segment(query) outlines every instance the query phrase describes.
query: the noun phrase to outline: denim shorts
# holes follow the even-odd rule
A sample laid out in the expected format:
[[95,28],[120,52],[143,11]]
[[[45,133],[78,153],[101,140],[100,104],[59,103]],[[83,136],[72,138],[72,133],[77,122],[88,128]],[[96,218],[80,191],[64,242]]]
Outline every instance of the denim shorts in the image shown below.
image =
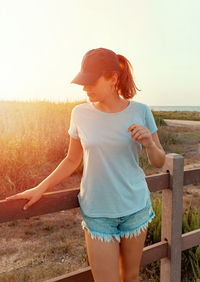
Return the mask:
[[85,215],[81,207],[80,208],[81,214],[83,218],[81,223],[82,229],[86,228],[91,235],[92,239],[94,238],[103,241],[107,242],[114,241],[113,238],[114,236],[120,243],[120,237],[132,238],[133,234],[135,237],[140,234],[141,230],[145,230],[148,226],[148,222],[151,222],[155,214],[153,210],[151,202],[151,198],[149,197],[145,208],[129,215],[116,218],[100,217],[89,217]]

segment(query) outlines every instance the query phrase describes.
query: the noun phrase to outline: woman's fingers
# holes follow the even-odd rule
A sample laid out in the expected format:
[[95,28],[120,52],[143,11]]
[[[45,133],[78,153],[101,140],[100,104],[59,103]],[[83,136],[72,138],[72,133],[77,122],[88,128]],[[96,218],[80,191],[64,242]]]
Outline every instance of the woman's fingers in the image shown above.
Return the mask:
[[[24,199],[28,199],[30,198],[26,196],[28,195],[24,196],[26,195],[23,196],[23,193],[19,193],[21,194],[17,194],[6,198],[5,200],[9,200]],[[25,210],[29,208],[33,203],[34,205],[35,200],[33,200],[33,198],[27,202],[27,205],[26,203],[23,209]]]
[[137,127],[137,124],[132,124],[132,125],[128,127],[127,132],[131,131]]
[[16,199],[23,198],[23,196],[20,192],[20,194],[18,194],[7,197],[6,198],[5,200],[12,200]]
[[143,129],[139,128],[134,130],[133,131],[132,129],[131,134],[132,139],[134,136],[134,139],[136,139],[140,136],[142,135],[143,131]]
[[5,200],[10,200],[25,199],[31,199],[31,195],[27,194],[29,193],[22,193],[24,192],[20,193],[7,197],[6,198]]
[[24,207],[23,209],[26,210],[35,202],[32,200],[30,200]]
[[142,132],[137,132],[136,134],[135,132],[134,138],[137,139],[141,138],[142,136]]
[[[7,201],[10,200],[23,199],[24,198],[25,200],[26,196],[25,198],[22,193],[19,193],[8,197],[7,196],[5,200]],[[26,210],[30,205],[31,200],[30,202],[29,200],[28,204],[25,205],[23,209]]]
[[30,200],[25,204],[23,209],[25,210],[35,203],[36,202],[42,197],[43,192],[36,187],[25,191],[11,196],[6,198],[5,200],[12,200],[21,199],[25,199]]

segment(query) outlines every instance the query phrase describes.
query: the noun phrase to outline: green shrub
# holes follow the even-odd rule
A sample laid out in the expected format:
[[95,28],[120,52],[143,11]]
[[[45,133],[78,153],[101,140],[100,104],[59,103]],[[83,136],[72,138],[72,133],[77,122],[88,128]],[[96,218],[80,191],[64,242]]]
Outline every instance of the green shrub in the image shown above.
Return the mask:
[[[191,269],[194,276],[196,280],[200,278],[200,246],[196,246],[189,249],[182,252],[182,276],[186,272],[188,267],[191,272]],[[183,211],[182,232],[183,234],[200,228],[200,209],[191,206],[191,200],[189,205],[188,210]]]
[[[182,260],[181,269],[181,274],[183,281],[197,281],[200,277],[200,246],[196,246],[192,248],[184,251],[183,250],[181,260]],[[161,220],[162,202],[159,197],[155,197],[152,201],[152,206],[155,213],[155,216],[149,224],[148,229],[147,237],[145,242],[145,246],[151,245],[161,241]],[[182,234],[198,229],[200,229],[200,209],[194,208],[191,207],[191,201],[188,210],[183,209],[182,216]],[[148,281],[159,281],[160,273],[160,261],[156,261],[142,268],[148,278]]]

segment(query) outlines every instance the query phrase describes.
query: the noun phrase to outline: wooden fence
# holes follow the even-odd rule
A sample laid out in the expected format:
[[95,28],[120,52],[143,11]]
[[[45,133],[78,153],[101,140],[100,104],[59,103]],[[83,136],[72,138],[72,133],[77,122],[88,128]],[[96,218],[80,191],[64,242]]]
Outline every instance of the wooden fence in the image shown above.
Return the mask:
[[[162,211],[161,234],[161,242],[143,248],[143,252],[141,262],[141,266],[145,266],[157,260],[161,260],[160,271],[160,282],[181,282],[181,252],[192,247],[200,244],[200,229],[188,233],[182,234],[182,212],[183,190],[183,185],[195,184],[200,183],[200,168],[184,170],[184,159],[182,155],[171,153],[166,155],[166,160],[162,169],[162,173],[149,176],[145,176],[150,192],[154,192],[162,190]],[[74,189],[70,189],[54,192],[45,193],[40,200],[24,212],[23,207],[27,200],[22,199],[9,201],[0,201],[0,222],[6,222],[18,219],[23,219],[45,214],[79,207],[77,196],[80,190],[78,188]],[[57,281],[62,282],[94,282],[90,266],[79,270],[44,281],[47,282],[53,282]]]

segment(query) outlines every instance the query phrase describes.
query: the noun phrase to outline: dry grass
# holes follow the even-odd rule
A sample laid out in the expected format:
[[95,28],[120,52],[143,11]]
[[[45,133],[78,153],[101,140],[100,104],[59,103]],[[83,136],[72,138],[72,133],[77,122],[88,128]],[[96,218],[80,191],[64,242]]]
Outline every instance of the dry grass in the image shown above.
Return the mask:
[[1,199],[8,195],[34,187],[44,179],[41,170],[43,166],[49,163],[60,162],[66,155],[68,147],[68,135],[67,131],[69,127],[70,116],[72,108],[78,103],[63,103],[37,102],[33,103],[17,102],[1,102],[0,105],[1,110],[0,131],[1,131],[0,142],[1,149],[0,152],[0,173],[1,177],[0,182],[0,199]]

